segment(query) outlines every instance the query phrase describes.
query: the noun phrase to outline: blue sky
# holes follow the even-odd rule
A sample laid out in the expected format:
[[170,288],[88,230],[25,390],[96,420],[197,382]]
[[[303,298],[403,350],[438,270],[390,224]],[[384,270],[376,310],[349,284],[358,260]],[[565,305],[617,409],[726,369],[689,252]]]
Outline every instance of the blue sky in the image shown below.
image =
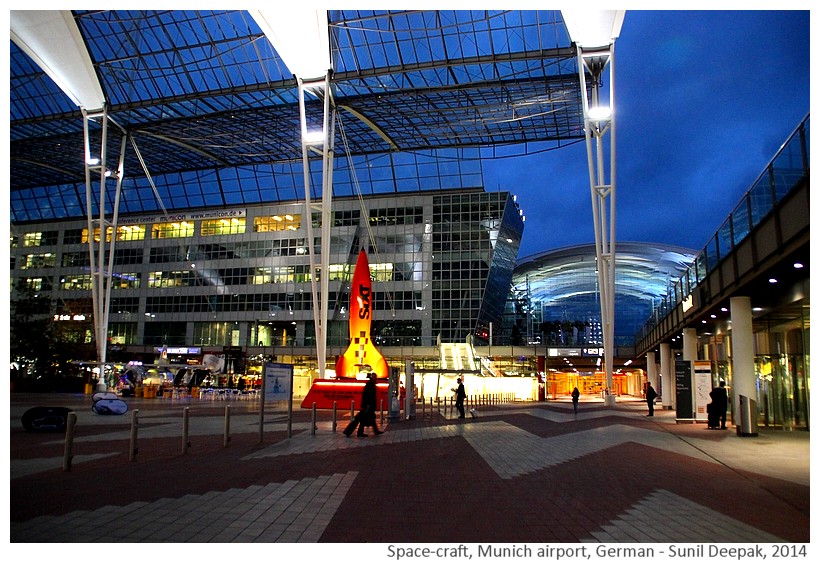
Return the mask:
[[[615,49],[617,175],[616,180],[616,240],[653,242],[676,245],[700,251],[810,109],[810,11],[627,11]],[[595,242],[585,144],[581,143],[533,156],[483,163],[486,189],[508,189],[516,194],[527,221],[519,257],[566,246]]]

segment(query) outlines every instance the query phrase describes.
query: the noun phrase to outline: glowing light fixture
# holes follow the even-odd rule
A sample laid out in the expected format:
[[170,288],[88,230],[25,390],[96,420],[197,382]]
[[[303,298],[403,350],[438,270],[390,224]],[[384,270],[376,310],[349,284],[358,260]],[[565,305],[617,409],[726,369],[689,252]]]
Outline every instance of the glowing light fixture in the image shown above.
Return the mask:
[[77,106],[90,110],[98,110],[104,106],[105,99],[85,44],[70,10],[11,10],[10,15],[10,39],[42,69]]
[[597,120],[606,120],[610,118],[612,114],[611,108],[604,106],[597,106],[595,107],[590,107],[588,111],[588,115],[590,119]]
[[572,41],[586,49],[605,47],[610,46],[619,35],[623,22],[625,12],[617,10],[604,10],[598,11],[586,9],[560,10]]
[[297,76],[308,79],[324,77],[331,68],[327,11],[296,8],[289,8],[286,14],[279,10],[249,10],[249,12],[290,71]]
[[320,144],[324,143],[325,137],[325,133],[321,130],[307,130],[303,135],[303,141],[309,145]]

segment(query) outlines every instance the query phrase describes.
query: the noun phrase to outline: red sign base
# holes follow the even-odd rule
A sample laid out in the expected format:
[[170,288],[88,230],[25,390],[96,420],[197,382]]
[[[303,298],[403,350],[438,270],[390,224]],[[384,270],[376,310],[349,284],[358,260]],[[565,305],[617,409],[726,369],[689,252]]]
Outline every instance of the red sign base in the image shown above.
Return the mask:
[[[353,401],[355,410],[360,410],[362,391],[366,381],[363,380],[346,379],[342,380],[320,379],[314,381],[308,393],[301,404],[301,408],[312,408],[315,402],[317,409],[332,409],[335,401],[337,409],[347,409]],[[388,409],[388,381],[381,380],[376,382],[377,392],[377,405],[381,404],[384,409]]]

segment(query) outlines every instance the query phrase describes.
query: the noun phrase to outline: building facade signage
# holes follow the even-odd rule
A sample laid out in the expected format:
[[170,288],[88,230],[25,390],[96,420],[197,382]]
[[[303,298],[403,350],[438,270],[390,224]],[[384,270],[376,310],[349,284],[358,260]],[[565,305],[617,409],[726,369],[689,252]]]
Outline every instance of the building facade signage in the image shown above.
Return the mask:
[[693,413],[692,362],[688,360],[676,360],[675,365],[676,401],[676,418],[679,420],[693,420]]
[[708,420],[707,410],[707,406],[711,399],[709,394],[712,388],[712,370],[710,361],[694,361],[694,386],[695,408],[695,417],[697,421],[704,422]]
[[155,350],[158,354],[163,354],[190,355],[197,355],[201,353],[201,347],[177,347],[169,346],[167,347],[156,347]]
[[156,215],[133,217],[121,217],[117,220],[119,225],[124,225],[143,224],[159,222],[171,222],[192,221],[206,219],[223,219],[241,218],[246,216],[247,212],[246,208],[236,208],[234,209],[220,209],[196,212],[183,212],[166,215]]

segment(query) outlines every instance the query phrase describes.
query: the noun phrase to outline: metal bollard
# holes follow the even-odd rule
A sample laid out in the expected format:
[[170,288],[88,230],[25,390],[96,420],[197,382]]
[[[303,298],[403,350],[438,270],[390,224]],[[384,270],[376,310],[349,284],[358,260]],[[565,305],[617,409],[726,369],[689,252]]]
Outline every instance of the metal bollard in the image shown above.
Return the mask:
[[336,433],[337,427],[337,405],[336,401],[333,402],[332,413],[332,431]]
[[189,432],[189,407],[184,407],[183,412],[183,420],[182,443],[182,454],[186,454],[191,444],[188,438]]
[[351,404],[350,413],[351,420],[354,418],[355,414],[355,401],[353,400],[351,400]]
[[224,427],[223,446],[226,447],[228,446],[231,439],[230,430],[230,404],[225,407],[224,423]]
[[71,470],[71,465],[73,457],[73,449],[74,431],[77,418],[75,412],[69,412],[67,418],[67,423],[65,437],[65,442],[63,462],[63,471],[67,472]]
[[316,425],[317,406],[315,402],[312,405],[312,410],[311,431],[311,435],[316,435],[317,426]]
[[137,444],[138,432],[138,417],[139,409],[132,411],[131,423],[130,440],[129,457],[129,461],[135,461],[138,450]]
[[379,401],[380,419],[380,424],[384,426],[384,420],[383,399]]

